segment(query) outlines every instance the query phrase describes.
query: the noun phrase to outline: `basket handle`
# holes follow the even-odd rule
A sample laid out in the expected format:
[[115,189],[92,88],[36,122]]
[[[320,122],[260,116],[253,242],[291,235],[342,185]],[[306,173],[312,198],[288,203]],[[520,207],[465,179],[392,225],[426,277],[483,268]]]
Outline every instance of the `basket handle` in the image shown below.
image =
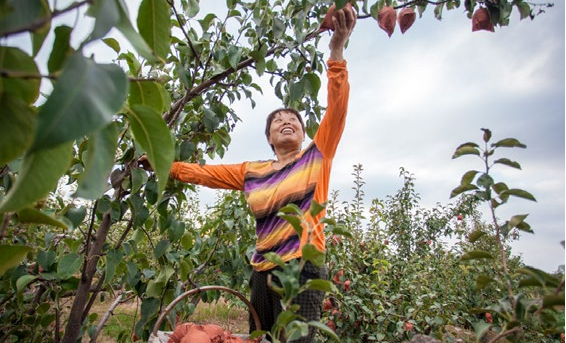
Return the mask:
[[248,307],[255,323],[257,330],[261,330],[261,326],[259,318],[253,306],[249,300],[239,292],[229,288],[222,286],[205,286],[192,289],[183,293],[173,300],[167,307],[163,309],[156,322],[153,329],[153,335],[157,336],[160,325],[167,315],[174,307],[178,303],[182,300],[190,296],[200,292],[216,290],[221,291],[225,291],[232,294],[236,296],[245,303]]

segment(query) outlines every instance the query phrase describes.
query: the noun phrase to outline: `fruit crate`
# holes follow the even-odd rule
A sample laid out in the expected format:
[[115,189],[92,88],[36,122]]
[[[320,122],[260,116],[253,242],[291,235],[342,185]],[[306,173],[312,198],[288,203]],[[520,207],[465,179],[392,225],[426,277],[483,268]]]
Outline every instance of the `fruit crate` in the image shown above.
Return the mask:
[[[248,299],[238,291],[222,286],[216,286],[212,285],[210,286],[205,286],[189,290],[180,295],[171,302],[167,307],[163,309],[158,318],[150,335],[148,342],[151,343],[168,343],[173,331],[164,331],[158,330],[162,322],[173,308],[180,302],[189,297],[205,291],[223,291],[234,295],[244,302],[249,309],[256,326],[261,331],[261,325],[257,313]],[[235,333],[232,335],[245,340],[249,338],[248,334]],[[255,340],[259,343],[270,343],[264,338]]]

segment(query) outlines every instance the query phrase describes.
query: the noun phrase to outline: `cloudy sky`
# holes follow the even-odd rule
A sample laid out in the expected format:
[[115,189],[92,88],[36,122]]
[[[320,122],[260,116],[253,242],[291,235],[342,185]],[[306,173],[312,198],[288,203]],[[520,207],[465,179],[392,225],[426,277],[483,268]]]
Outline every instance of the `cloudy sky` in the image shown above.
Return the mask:
[[[457,186],[463,173],[471,169],[482,169],[479,158],[467,156],[452,160],[451,156],[458,145],[470,141],[481,143],[483,127],[493,132],[493,141],[513,137],[527,145],[527,149],[505,149],[495,156],[506,157],[521,163],[522,171],[504,167],[496,171],[495,178],[511,187],[527,190],[536,197],[537,203],[516,198],[501,208],[500,219],[505,220],[516,214],[529,214],[527,220],[536,234],[524,234],[513,245],[513,254],[521,254],[526,264],[551,272],[564,262],[564,250],[560,243],[564,239],[565,151],[565,10],[563,1],[556,1],[555,6],[533,20],[520,20],[515,12],[508,27],[496,28],[495,33],[471,30],[471,23],[461,9],[445,12],[442,22],[434,19],[431,8],[403,35],[397,27],[390,39],[372,18],[359,20],[345,54],[350,75],[351,91],[347,126],[334,162],[331,189],[340,191],[340,200],[352,200],[353,165],[362,164],[366,200],[394,195],[403,184],[398,170],[401,166],[414,175],[422,206],[432,208],[436,203],[447,204],[456,201],[449,198],[450,191]],[[256,96],[257,106],[253,109],[245,103],[236,108],[242,120],[234,132],[231,146],[223,159],[210,162],[229,163],[274,157],[263,134],[265,115],[282,104],[266,86],[263,96]],[[326,92],[321,92],[320,99],[326,104]],[[321,42],[320,47],[328,46],[327,42]]]
[[[438,203],[447,204],[455,201],[449,198],[450,190],[457,186],[463,173],[471,169],[481,169],[481,161],[469,155],[452,161],[451,157],[457,145],[470,141],[481,143],[483,128],[490,128],[494,141],[510,137],[519,139],[528,149],[503,149],[500,156],[520,162],[522,171],[504,167],[496,172],[495,178],[514,188],[526,189],[537,198],[537,202],[512,198],[499,215],[503,221],[516,214],[529,214],[527,220],[536,234],[524,234],[513,245],[513,254],[521,254],[526,264],[551,272],[564,262],[564,249],[559,242],[564,240],[565,218],[565,10],[563,1],[554,1],[555,6],[533,20],[519,20],[517,12],[512,14],[510,26],[496,29],[495,33],[483,31],[471,32],[471,23],[461,9],[444,12],[442,22],[434,19],[431,6],[404,35],[397,28],[390,39],[372,18],[359,20],[346,51],[351,87],[348,123],[335,158],[330,188],[340,191],[340,200],[352,200],[353,166],[359,164],[363,166],[364,191],[367,202],[395,194],[403,184],[398,172],[402,167],[414,175],[422,207],[432,208]],[[266,114],[281,104],[264,79],[264,93],[253,96],[258,105],[253,110],[246,101],[235,106],[241,120],[232,136],[232,143],[224,158],[209,163],[235,163],[247,160],[267,159],[274,157],[262,133]],[[101,45],[89,46],[98,62],[104,62],[105,54]],[[216,193],[202,189],[201,200],[212,202]],[[130,11],[135,17],[140,0],[127,0]],[[326,104],[325,79],[319,99]],[[319,46],[326,47],[331,36],[327,35]],[[69,15],[69,24],[74,26],[77,16]],[[208,13],[207,2],[202,3],[201,13]]]

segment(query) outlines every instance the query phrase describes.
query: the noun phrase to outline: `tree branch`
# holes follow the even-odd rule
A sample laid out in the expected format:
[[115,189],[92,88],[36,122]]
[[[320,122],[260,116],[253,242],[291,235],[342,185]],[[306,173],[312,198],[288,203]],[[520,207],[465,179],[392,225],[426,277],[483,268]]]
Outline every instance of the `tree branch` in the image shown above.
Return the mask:
[[90,341],[91,343],[95,343],[99,335],[103,329],[106,323],[109,319],[114,314],[113,312],[118,305],[122,303],[126,302],[132,299],[132,296],[122,300],[122,296],[134,293],[131,291],[126,291],[128,292],[121,291],[116,297],[116,298],[107,311],[101,319],[97,326],[96,330],[92,337]]

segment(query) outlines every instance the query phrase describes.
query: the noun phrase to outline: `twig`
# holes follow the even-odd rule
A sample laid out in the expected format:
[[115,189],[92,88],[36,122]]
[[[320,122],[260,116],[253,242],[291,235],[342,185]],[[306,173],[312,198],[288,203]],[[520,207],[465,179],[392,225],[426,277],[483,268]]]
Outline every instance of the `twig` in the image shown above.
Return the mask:
[[506,331],[505,331],[502,333],[501,333],[490,340],[489,339],[488,343],[493,343],[506,336],[513,334],[522,330],[520,326],[517,326],[510,330]]
[[128,292],[121,291],[116,297],[116,298],[102,318],[98,324],[95,332],[91,338],[90,342],[95,343],[99,335],[103,329],[106,323],[109,319],[114,313],[113,312],[118,305],[124,302],[131,300],[131,296],[130,298],[122,299],[122,295],[127,295],[133,293],[133,291],[126,291]]

